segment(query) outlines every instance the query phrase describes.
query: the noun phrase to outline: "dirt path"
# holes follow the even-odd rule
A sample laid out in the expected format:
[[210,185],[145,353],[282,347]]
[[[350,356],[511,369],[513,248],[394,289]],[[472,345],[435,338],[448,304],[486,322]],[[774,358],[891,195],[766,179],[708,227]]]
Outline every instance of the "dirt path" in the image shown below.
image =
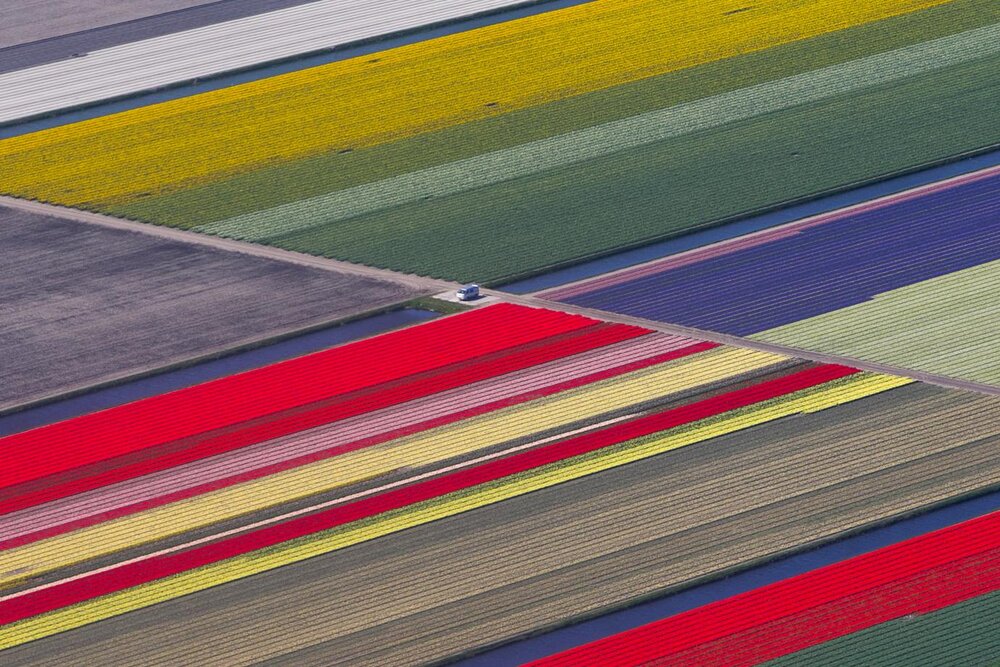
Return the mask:
[[[86,223],[127,230],[167,239],[176,240],[300,265],[394,282],[418,289],[439,292],[455,290],[457,283],[367,266],[183,230],[116,218],[110,216],[0,195],[0,205],[41,214],[53,215]],[[820,353],[799,348],[750,340],[736,336],[676,325],[548,300],[535,295],[516,295],[497,290],[484,290],[485,295],[501,301],[579,314],[605,321],[635,325],[667,333],[800,358],[822,363],[842,364],[868,371],[902,376],[944,387],[1000,396],[1000,387],[844,356]]]
[[860,359],[852,357],[821,353],[789,346],[767,343],[736,336],[676,325],[569,304],[551,301],[532,295],[515,295],[487,289],[488,294],[512,303],[545,308],[583,315],[607,321],[639,326],[667,333],[739,347],[785,355],[822,363],[840,364],[867,371],[906,377],[943,387],[1000,396],[1000,387]]
[[190,231],[117,218],[111,216],[7,196],[0,196],[0,205],[24,211],[145,234],[171,240],[184,242],[321,269],[389,281],[426,291],[442,291],[457,288],[456,284],[448,281],[397,272],[255,244],[196,233]]

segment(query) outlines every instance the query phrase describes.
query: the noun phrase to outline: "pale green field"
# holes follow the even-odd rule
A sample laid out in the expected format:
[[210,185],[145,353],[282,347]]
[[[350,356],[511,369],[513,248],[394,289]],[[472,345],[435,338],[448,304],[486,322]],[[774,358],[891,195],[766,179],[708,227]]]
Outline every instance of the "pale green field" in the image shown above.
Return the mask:
[[756,334],[749,338],[833,354],[852,356],[867,360],[989,384],[1000,385],[1000,281],[1000,260],[881,294],[871,301],[835,311]]

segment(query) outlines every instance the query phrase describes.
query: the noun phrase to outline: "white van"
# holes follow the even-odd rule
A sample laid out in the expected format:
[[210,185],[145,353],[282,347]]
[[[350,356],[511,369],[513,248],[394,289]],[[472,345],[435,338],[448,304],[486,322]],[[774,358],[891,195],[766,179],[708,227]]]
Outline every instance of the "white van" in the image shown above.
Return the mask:
[[470,301],[480,297],[480,289],[478,284],[471,284],[462,287],[457,290],[456,295],[459,301]]

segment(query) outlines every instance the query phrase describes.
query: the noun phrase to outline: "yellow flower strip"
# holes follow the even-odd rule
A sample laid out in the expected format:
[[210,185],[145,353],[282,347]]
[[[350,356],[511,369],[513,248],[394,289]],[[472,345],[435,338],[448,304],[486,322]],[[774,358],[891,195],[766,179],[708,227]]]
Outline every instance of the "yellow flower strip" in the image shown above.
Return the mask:
[[259,573],[521,495],[798,413],[816,412],[908,384],[910,379],[864,373],[671,430],[576,457],[494,482],[451,494],[327,531],[203,567],[21,621],[0,629],[0,650]]
[[122,203],[144,195],[161,194],[280,161],[286,161],[333,150],[356,149],[746,53],[941,4],[948,0],[871,0],[862,3],[839,0],[760,0],[751,10],[728,14],[746,4],[732,0],[600,0],[232,87],[0,141],[0,191],[64,204],[96,207]]
[[151,542],[402,469],[425,466],[598,415],[770,366],[785,359],[776,355],[735,348],[718,348],[509,408],[277,473],[35,542],[0,553],[0,586],[141,544]]

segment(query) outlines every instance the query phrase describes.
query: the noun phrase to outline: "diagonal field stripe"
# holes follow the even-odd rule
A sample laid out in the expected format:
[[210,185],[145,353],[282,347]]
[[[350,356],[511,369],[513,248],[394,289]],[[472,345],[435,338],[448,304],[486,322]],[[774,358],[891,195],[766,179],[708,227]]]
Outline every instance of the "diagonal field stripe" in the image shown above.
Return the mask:
[[668,664],[673,667],[754,665],[910,614],[925,614],[1000,588],[1000,512],[996,512],[784,580],[529,663],[531,667],[568,667],[585,664],[630,667]]
[[[534,344],[600,324],[594,320],[542,310],[496,304],[399,331],[395,331],[170,392],[0,438],[5,465],[0,466],[0,501],[8,511],[7,501],[28,485],[52,486],[51,476],[180,440],[214,432],[286,410],[295,410],[319,401],[351,396],[402,380],[446,372],[449,366],[481,360],[488,354],[506,354],[523,344]],[[467,344],[474,331],[477,345]]]
[[336,455],[287,470],[116,519],[20,547],[0,552],[0,586],[126,548],[160,539],[316,494],[330,491],[400,470],[440,464],[446,460],[621,409],[630,409],[654,399],[784,363],[784,357],[738,349],[721,348],[678,358],[663,364],[515,406],[370,447],[346,450]]
[[[528,344],[495,348],[484,345],[477,356],[438,358],[431,367],[404,368],[390,377],[371,373],[379,361],[371,348],[357,348],[355,343],[104,410],[0,439],[7,467],[0,470],[0,515],[291,433],[459,386],[463,384],[638,335],[644,335],[641,329],[611,331],[606,325],[578,320],[572,328],[551,329],[532,325],[534,314],[522,325],[535,331]],[[413,357],[433,358],[434,346],[464,344],[475,321],[455,322],[457,336],[430,341],[435,332],[411,330],[419,337],[381,339],[388,347],[405,345]],[[404,354],[395,352],[380,363],[406,363]]]
[[566,438],[601,429],[614,424],[636,418],[638,414],[626,414],[564,433],[558,434],[458,463],[321,503],[298,509],[242,526],[210,535],[106,566],[1,597],[0,603],[27,595],[62,586],[100,574],[183,551],[230,537],[250,532],[323,510],[373,496],[484,463]]
[[[527,468],[508,459],[483,466],[481,474],[459,474],[454,492],[413,504],[364,520],[296,540],[288,533],[289,524],[264,530],[283,534],[270,537],[254,534],[233,539],[259,542],[257,551],[233,551],[222,544],[203,547],[206,551],[232,554],[207,565],[169,576],[169,569],[159,572],[167,563],[147,563],[139,581],[150,582],[130,589],[121,578],[111,574],[106,583],[119,592],[101,596],[100,590],[104,584],[76,586],[65,593],[85,596],[80,604],[31,617],[40,612],[73,602],[60,591],[52,590],[17,597],[4,605],[2,621],[22,620],[0,629],[0,649],[16,645],[258,573],[526,493],[585,476],[796,413],[819,411],[907,384],[909,379],[856,373],[840,367],[822,367],[768,383],[777,391],[761,392],[763,385],[735,392],[732,398],[745,394],[749,401],[719,397],[734,411],[701,420],[679,429],[644,438],[640,420],[620,429],[640,438],[608,448],[607,435],[596,433],[549,446],[550,453],[539,451],[522,454]],[[646,432],[667,426],[675,410],[645,418],[658,423]],[[445,478],[426,483],[432,487],[450,484]],[[404,490],[410,504],[417,500],[412,488]],[[177,556],[183,560],[198,559],[195,551]],[[846,373],[845,383],[824,384]],[[701,408],[682,408],[680,412],[697,411]],[[300,521],[315,521],[315,516]],[[705,402],[713,405],[719,398]],[[276,540],[294,540],[280,544]]]
[[1000,52],[1000,23],[919,44],[675,106],[434,167],[199,226],[197,231],[251,241],[263,241],[293,232],[429,198],[442,197],[530,175],[664,140],[913,76]]
[[636,338],[484,380],[311,429],[80,493],[55,501],[0,516],[0,552],[30,542],[240,482],[258,478],[346,451],[346,445],[368,446],[451,423],[641,369],[719,346],[712,343],[696,343],[677,336],[657,335]]

